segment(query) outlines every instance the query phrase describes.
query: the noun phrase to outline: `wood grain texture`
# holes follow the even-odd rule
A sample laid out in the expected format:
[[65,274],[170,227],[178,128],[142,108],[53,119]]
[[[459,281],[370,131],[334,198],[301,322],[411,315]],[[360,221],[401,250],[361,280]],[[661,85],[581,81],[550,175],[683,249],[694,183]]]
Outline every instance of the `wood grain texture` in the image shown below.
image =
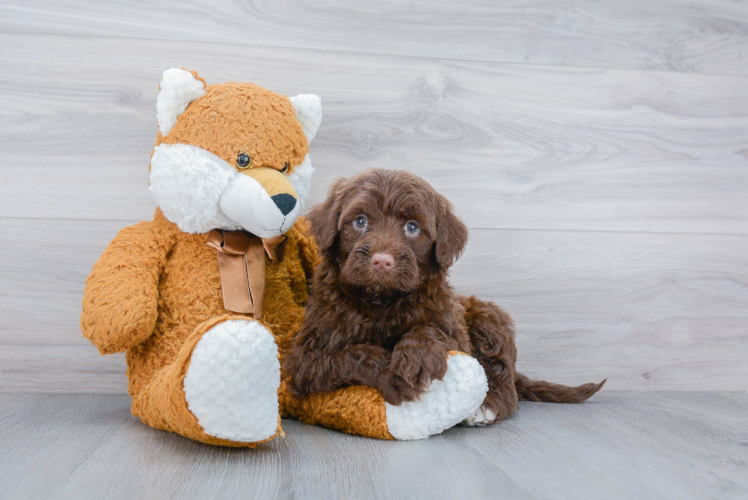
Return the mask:
[[90,345],[79,345],[85,341],[72,338],[58,338],[57,343],[28,345],[20,344],[0,344],[0,390],[14,393],[31,392],[54,393],[90,393],[107,394],[111,393],[128,394],[128,386],[125,357],[123,353],[101,356],[95,348]]
[[284,420],[285,435],[253,450],[224,449],[208,446],[147,427],[129,414],[129,397],[122,395],[96,395],[0,394],[0,496],[5,499],[68,498],[330,498],[547,498],[570,499],[712,498],[739,499],[748,495],[748,396],[744,393],[602,393],[581,406],[522,402],[519,412],[504,423],[484,428],[455,428],[422,441],[406,442],[377,441]]
[[0,61],[6,76],[0,83],[1,124],[0,216],[133,220],[151,217],[154,205],[147,189],[147,167],[156,131],[154,107],[161,71],[174,65],[195,68],[210,82],[246,79],[287,94],[313,92],[323,96],[324,121],[310,152],[318,169],[310,201],[319,202],[333,179],[374,167],[407,169],[424,177],[454,202],[471,228],[559,229],[748,234],[748,78],[672,73],[569,68],[439,60],[279,48],[148,40],[0,35]]
[[[707,235],[561,231],[485,230],[473,230],[464,257],[453,267],[450,278],[458,291],[497,302],[514,317],[518,329],[519,368],[530,376],[573,384],[609,378],[608,388],[622,390],[741,390],[745,390],[748,379],[748,345],[745,326],[748,322],[748,237],[739,235]],[[0,292],[0,390],[58,392],[125,392],[124,357],[104,357],[80,335],[78,321],[84,281],[94,262],[119,229],[135,221],[42,220],[0,218],[1,249],[0,272],[4,279]]]
[[717,389],[745,390],[748,379],[748,335],[748,262],[746,255],[748,240],[745,236],[688,235],[625,233],[557,232],[473,230],[466,254],[451,271],[452,281],[460,293],[473,293],[502,305],[517,323],[518,368],[531,377],[579,383],[610,377],[611,389]]
[[450,0],[402,2],[398,0],[344,3],[335,0],[253,2],[230,0],[207,2],[174,0],[147,5],[134,1],[34,1],[5,1],[0,8],[0,32],[21,34],[50,33],[84,37],[99,36],[179,40],[335,50],[440,58],[553,65],[748,75],[748,4],[740,1],[714,0],[631,0],[624,2],[589,1],[584,2],[484,0],[455,2]]
[[311,151],[317,170],[310,202],[319,202],[334,179],[374,167],[406,169],[424,177],[452,201],[472,231],[468,251],[452,272],[457,289],[496,301],[513,315],[518,325],[519,367],[530,375],[573,384],[610,377],[610,389],[748,389],[748,132],[748,3],[710,0],[606,2],[407,2],[344,3],[324,0],[312,6],[289,2],[192,2],[148,4],[126,1],[99,3],[64,0],[0,3],[0,277],[0,389],[14,391],[125,392],[124,356],[102,357],[80,335],[78,324],[83,281],[104,247],[121,227],[152,216],[155,205],[148,191],[148,163],[156,133],[155,102],[161,71],[177,65],[195,69],[211,83],[249,80],[285,94],[316,93],[323,97],[324,121]]

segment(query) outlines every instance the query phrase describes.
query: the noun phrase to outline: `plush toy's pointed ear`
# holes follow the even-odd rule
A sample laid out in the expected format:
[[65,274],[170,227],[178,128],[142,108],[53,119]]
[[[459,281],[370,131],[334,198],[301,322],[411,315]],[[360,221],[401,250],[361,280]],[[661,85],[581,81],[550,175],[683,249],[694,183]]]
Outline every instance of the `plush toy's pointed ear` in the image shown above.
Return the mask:
[[297,118],[301,125],[308,142],[310,144],[317,132],[320,126],[322,117],[321,100],[319,96],[312,94],[300,94],[289,98],[295,110]]
[[189,103],[205,94],[205,81],[194,73],[183,69],[173,68],[164,71],[160,85],[160,89],[157,99],[157,118],[159,130],[164,137],[172,130],[176,123],[178,116],[184,112]]

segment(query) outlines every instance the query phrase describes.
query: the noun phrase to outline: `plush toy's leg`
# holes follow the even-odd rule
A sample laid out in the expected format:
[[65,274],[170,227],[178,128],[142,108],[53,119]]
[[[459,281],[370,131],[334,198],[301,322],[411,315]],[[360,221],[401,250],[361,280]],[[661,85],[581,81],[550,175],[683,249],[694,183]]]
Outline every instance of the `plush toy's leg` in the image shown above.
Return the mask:
[[365,386],[348,387],[328,394],[317,394],[301,399],[294,399],[283,386],[280,393],[284,414],[310,424],[316,424],[350,433],[376,438],[406,440],[422,439],[450,428],[466,418],[480,406],[486,395],[488,388],[485,372],[475,359],[462,353],[450,352],[447,373],[442,381],[433,381],[427,392],[421,395],[420,400],[396,406],[388,404],[375,389]]
[[258,322],[244,319],[217,318],[201,324],[183,345],[175,361],[161,370],[133,399],[133,413],[151,426],[176,433],[206,443],[227,446],[252,446],[275,437],[280,431],[278,392],[280,381],[280,368],[277,345],[271,333]]

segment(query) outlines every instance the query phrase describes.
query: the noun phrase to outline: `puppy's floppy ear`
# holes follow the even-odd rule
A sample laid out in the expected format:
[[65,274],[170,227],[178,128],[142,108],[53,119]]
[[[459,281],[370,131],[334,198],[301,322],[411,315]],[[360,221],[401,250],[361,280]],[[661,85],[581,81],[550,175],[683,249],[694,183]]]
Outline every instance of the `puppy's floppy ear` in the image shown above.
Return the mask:
[[329,188],[327,197],[324,202],[313,207],[307,217],[310,221],[312,226],[312,231],[319,248],[320,252],[325,252],[330,249],[333,244],[338,232],[338,224],[341,213],[345,188],[347,184],[347,179],[340,178]]
[[468,231],[465,225],[453,212],[453,208],[451,204],[446,198],[437,193],[436,202],[437,211],[436,224],[436,230],[435,253],[436,259],[439,265],[444,268],[450,267],[461,255],[467,243],[468,235]]

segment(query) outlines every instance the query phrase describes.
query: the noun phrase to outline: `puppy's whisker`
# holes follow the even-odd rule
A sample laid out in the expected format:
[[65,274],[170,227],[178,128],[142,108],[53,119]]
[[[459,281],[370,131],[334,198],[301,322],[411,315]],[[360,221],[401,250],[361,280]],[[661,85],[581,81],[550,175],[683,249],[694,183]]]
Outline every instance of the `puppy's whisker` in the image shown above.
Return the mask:
[[362,245],[361,247],[354,249],[354,253],[360,254],[365,256],[369,256],[370,252],[370,247],[367,245]]

